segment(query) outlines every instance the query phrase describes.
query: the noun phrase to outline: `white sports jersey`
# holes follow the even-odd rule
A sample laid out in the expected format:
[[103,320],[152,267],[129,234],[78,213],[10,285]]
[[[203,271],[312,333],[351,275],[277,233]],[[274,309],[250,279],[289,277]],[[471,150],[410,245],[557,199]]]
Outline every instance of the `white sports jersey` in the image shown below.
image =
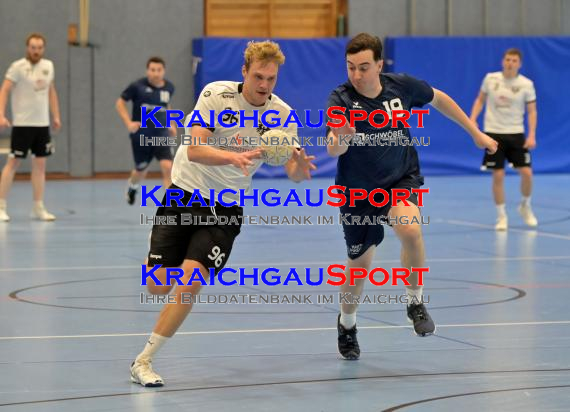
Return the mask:
[[49,126],[49,92],[50,86],[54,78],[54,67],[52,61],[45,59],[41,59],[38,63],[32,64],[27,58],[23,58],[12,63],[6,74],[6,78],[14,83],[12,90],[11,104],[14,126],[29,126],[44,127]]
[[[266,117],[266,123],[275,122],[271,119],[280,119],[281,126],[274,128],[284,130],[293,136],[297,136],[297,126],[294,122],[284,129],[283,125],[292,108],[273,93],[262,107],[251,106],[241,94],[242,83],[227,81],[219,81],[208,84],[202,91],[195,108],[210,128],[214,129],[213,138],[236,138],[241,142],[240,137],[258,138],[268,129],[261,123],[261,115],[268,110],[278,111],[279,115],[270,113]],[[214,189],[217,200],[219,191],[227,188],[238,191],[243,188],[246,194],[251,192],[252,176],[262,164],[262,159],[254,159],[252,166],[248,168],[249,175],[245,176],[242,170],[232,165],[212,166],[189,161],[187,155],[188,146],[183,144],[178,149],[173,163],[172,178],[173,183],[187,191],[198,189],[204,198],[208,198],[210,189]],[[240,118],[239,110],[243,110],[245,116],[252,117],[254,108],[258,112],[259,126],[254,128],[253,120],[245,120],[244,127],[239,128]],[[227,113],[222,120],[226,124],[236,122],[236,126],[224,127],[218,122],[218,115],[224,110],[232,110],[235,114]],[[223,200],[227,202],[234,201],[239,201],[239,195],[224,193]],[[187,135],[191,135],[191,128],[189,123],[192,117],[190,112],[185,121]],[[234,147],[212,145],[225,150],[240,150]],[[214,111],[214,124],[210,124],[210,111]]]
[[481,91],[487,95],[486,104],[486,109],[484,119],[484,129],[486,132],[507,134],[524,133],[524,116],[526,104],[536,100],[536,96],[534,86],[532,81],[519,73],[515,78],[509,79],[505,78],[502,72],[494,72],[487,74],[482,83]]

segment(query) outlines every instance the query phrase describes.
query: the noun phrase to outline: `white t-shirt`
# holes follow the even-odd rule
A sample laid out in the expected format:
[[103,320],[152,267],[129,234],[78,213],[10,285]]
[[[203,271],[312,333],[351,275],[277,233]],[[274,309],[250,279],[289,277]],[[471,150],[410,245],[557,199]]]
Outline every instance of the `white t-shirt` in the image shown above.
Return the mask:
[[50,125],[49,116],[49,92],[50,86],[54,78],[54,67],[52,61],[45,59],[41,59],[38,63],[32,64],[27,58],[23,58],[12,63],[6,74],[6,78],[14,83],[12,90],[11,103],[13,118],[12,124],[15,126],[30,126],[45,127]]
[[[213,131],[213,138],[245,138],[259,138],[266,130],[261,121],[261,115],[268,110],[278,111],[279,115],[270,113],[266,117],[266,122],[273,122],[273,119],[280,118],[281,126],[274,129],[284,130],[292,136],[297,136],[297,124],[289,123],[288,127],[284,129],[283,125],[292,108],[273,93],[263,107],[252,106],[246,101],[241,92],[242,83],[227,81],[219,81],[208,84],[202,91],[194,110],[198,110],[201,117]],[[187,191],[200,190],[200,194],[205,198],[209,198],[209,190],[213,188],[217,200],[219,191],[228,188],[237,191],[238,195],[224,193],[223,200],[227,202],[234,201],[239,201],[239,190],[244,189],[245,193],[251,193],[252,176],[262,164],[262,159],[253,159],[253,165],[248,168],[249,175],[245,176],[242,170],[232,165],[212,166],[189,161],[187,155],[188,146],[183,144],[178,149],[173,163],[172,178],[173,183]],[[253,120],[245,120],[244,127],[239,128],[240,118],[239,110],[244,110],[247,117],[253,116],[253,109],[257,110],[259,121],[259,127],[254,127]],[[227,124],[236,122],[236,126],[224,127],[218,122],[218,114],[227,109],[236,112],[232,119],[228,113],[222,121]],[[185,121],[187,135],[191,135],[191,128],[189,124],[192,117],[190,112]],[[238,147],[212,146],[228,150],[240,151]],[[210,111],[214,111],[214,125],[210,124]]]
[[486,109],[484,117],[484,131],[492,133],[511,134],[520,133],[524,133],[524,116],[526,104],[536,100],[536,95],[534,86],[532,81],[519,73],[515,78],[509,79],[505,78],[502,72],[487,73],[480,90],[487,95],[486,102]]

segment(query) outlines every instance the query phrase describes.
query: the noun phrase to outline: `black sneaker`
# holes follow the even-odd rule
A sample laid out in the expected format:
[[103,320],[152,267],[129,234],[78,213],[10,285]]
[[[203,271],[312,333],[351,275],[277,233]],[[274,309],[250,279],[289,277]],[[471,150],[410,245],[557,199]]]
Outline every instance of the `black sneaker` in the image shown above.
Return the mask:
[[340,322],[340,313],[337,320],[338,340],[338,349],[340,353],[345,359],[350,360],[355,360],[359,359],[360,354],[360,350],[357,338],[357,330],[356,325],[352,328],[348,330],[344,328]]
[[409,321],[413,324],[416,335],[424,337],[432,335],[435,331],[436,327],[434,322],[428,312],[424,304],[412,304],[407,306],[407,316]]
[[126,198],[129,205],[133,205],[135,202],[136,195],[137,193],[137,189],[135,189],[129,186],[126,193]]

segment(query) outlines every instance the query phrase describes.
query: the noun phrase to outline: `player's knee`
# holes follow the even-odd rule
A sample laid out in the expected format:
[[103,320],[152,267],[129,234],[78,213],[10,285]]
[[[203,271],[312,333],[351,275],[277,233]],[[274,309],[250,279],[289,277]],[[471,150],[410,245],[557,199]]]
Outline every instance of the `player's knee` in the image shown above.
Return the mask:
[[529,167],[524,167],[519,169],[519,172],[522,177],[527,177],[527,178],[532,176],[532,169]]
[[[167,276],[165,268],[161,268],[154,271],[154,276],[158,281],[157,283],[151,275],[147,279],[147,289],[150,294],[157,295],[164,295],[168,294],[171,290],[173,286],[172,281],[171,284],[167,284],[166,280]],[[147,266],[147,273],[151,271],[152,267]],[[148,261],[148,259],[144,262]]]
[[493,170],[493,180],[496,182],[501,182],[504,180],[505,174],[505,170],[503,169]]
[[395,231],[396,230],[402,242],[409,244],[414,244],[422,242],[422,235],[420,226],[417,224],[402,224],[395,227]]
[[37,161],[37,158],[35,162],[34,160],[32,163],[32,171],[34,171],[38,173],[44,173],[46,169],[46,165],[45,161]]
[[197,295],[200,291],[203,285],[200,281],[192,281],[191,283],[187,283],[189,279],[184,279],[183,277],[184,281],[184,284],[180,286],[177,287],[177,292],[188,294]]
[[171,285],[164,286],[160,286],[155,284],[148,283],[147,285],[147,289],[150,294],[155,295],[165,295],[169,293],[172,289]]
[[[198,293],[203,285],[203,281],[208,281],[209,277],[209,272],[203,265],[198,263],[198,262],[186,260],[183,264],[182,267],[184,274],[182,278],[183,282],[183,286],[179,286],[179,290],[189,293],[196,294]],[[200,280],[196,273],[196,269],[200,270],[201,278]]]
[[12,157],[8,159],[8,160],[5,167],[9,170],[17,170],[21,163],[21,159],[20,158]]

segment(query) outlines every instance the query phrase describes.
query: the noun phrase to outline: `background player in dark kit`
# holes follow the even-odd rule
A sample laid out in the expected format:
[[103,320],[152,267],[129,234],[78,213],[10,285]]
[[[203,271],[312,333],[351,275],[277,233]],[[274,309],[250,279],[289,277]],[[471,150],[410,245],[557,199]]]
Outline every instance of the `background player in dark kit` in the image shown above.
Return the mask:
[[[148,112],[156,107],[161,107],[155,117],[162,125],[166,125],[166,114],[165,109],[170,109],[170,102],[175,90],[174,85],[165,78],[165,63],[163,59],[155,56],[147,60],[146,76],[130,84],[122,93],[116,104],[116,109],[130,134],[131,142],[135,164],[135,168],[131,172],[126,193],[126,197],[129,204],[134,204],[137,191],[141,181],[146,175],[148,166],[154,157],[160,162],[164,188],[170,187],[173,155],[170,146],[156,146],[150,145],[144,146],[140,144],[140,135],[147,137],[176,136],[177,130],[174,122],[167,128],[156,128],[152,122],[148,122],[145,128],[141,128],[141,107],[145,107]],[[132,101],[132,116],[128,116],[127,101]]]

